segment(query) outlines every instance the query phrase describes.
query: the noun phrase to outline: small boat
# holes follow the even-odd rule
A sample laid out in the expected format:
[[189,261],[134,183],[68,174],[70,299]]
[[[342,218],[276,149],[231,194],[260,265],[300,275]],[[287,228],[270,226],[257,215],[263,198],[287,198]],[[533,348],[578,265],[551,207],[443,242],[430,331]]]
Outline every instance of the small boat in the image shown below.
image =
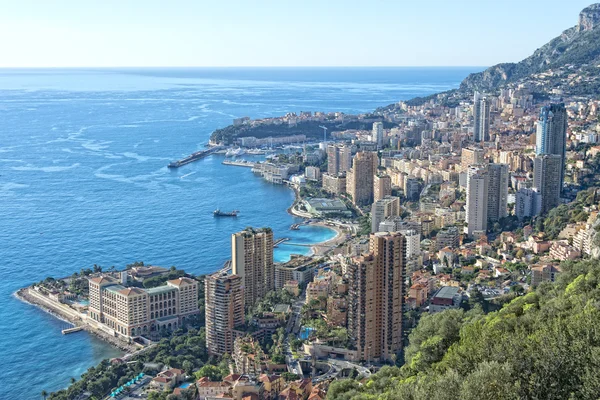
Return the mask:
[[219,209],[216,209],[213,213],[214,216],[217,217],[237,217],[237,216],[239,212],[238,210],[234,210],[230,212],[224,212]]

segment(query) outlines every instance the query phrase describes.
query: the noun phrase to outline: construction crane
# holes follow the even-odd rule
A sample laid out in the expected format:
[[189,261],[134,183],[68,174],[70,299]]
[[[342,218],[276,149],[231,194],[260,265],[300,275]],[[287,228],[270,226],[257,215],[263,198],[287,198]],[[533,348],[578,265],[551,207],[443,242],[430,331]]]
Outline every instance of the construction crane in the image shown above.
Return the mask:
[[319,126],[319,128],[322,128],[324,132],[324,141],[326,144],[327,140],[327,130],[328,128],[324,126]]

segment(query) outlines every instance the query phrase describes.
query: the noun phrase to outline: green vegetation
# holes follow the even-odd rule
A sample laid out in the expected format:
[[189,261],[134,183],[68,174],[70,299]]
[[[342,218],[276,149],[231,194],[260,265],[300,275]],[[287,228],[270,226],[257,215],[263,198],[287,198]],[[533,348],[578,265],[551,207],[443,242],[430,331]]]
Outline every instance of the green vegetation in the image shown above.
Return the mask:
[[151,288],[163,285],[169,280],[173,280],[182,277],[186,275],[185,271],[177,269],[175,266],[171,266],[170,270],[169,270],[168,274],[157,276],[143,280],[143,284],[144,288]]
[[408,400],[433,399],[597,399],[600,392],[600,381],[596,372],[600,365],[600,331],[596,328],[600,315],[600,265],[597,260],[562,263],[563,272],[556,284],[541,284],[536,291],[522,296],[517,296],[500,310],[484,315],[478,307],[468,312],[460,310],[447,310],[441,313],[423,316],[415,330],[409,335],[410,343],[405,352],[405,364],[401,367],[385,367],[361,387],[355,381],[345,380],[333,382],[328,393],[328,399],[354,400],[363,399],[404,399]]
[[548,212],[546,218],[537,218],[535,226],[536,232],[544,232],[546,239],[552,240],[557,238],[559,234],[569,223],[584,222],[588,219],[588,214],[583,208],[597,203],[596,196],[596,188],[591,188],[587,190],[579,192],[575,201],[568,204],[562,204]]

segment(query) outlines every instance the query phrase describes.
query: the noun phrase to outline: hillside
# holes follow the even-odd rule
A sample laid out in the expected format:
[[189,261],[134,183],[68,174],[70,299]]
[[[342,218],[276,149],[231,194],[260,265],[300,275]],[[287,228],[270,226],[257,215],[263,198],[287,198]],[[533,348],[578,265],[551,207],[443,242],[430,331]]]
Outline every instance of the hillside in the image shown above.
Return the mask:
[[469,75],[461,84],[460,89],[464,91],[469,90],[488,90],[547,70],[572,65],[579,67],[587,64],[594,69],[600,62],[600,4],[593,4],[580,12],[578,25],[566,30],[562,34],[535,51],[531,56],[517,63],[503,63],[491,67],[482,72]]
[[450,310],[423,317],[417,327],[410,335],[410,344],[406,350],[403,368],[385,367],[362,385],[352,379],[333,382],[326,398],[340,400],[379,399],[403,399],[407,400],[452,399],[474,400],[479,399],[598,399],[600,392],[600,378],[596,372],[600,366],[600,332],[596,327],[600,317],[600,264],[596,261],[564,262],[563,271],[557,284],[543,284],[536,291],[514,299],[498,311],[485,315],[477,308],[470,311]]

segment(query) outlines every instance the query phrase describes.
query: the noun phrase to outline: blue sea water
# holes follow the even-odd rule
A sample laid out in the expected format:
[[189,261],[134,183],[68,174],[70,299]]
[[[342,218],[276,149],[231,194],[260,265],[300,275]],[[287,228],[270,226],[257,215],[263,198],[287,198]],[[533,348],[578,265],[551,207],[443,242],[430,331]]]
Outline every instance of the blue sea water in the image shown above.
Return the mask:
[[[41,390],[58,390],[102,359],[119,354],[111,347],[84,332],[66,336],[60,334],[61,321],[12,297],[16,289],[49,276],[65,276],[94,264],[122,267],[137,260],[156,265],[179,267],[197,275],[218,269],[230,255],[230,234],[247,226],[272,226],[276,237],[291,237],[295,243],[314,243],[331,238],[335,233],[327,228],[303,227],[297,232],[288,228],[296,220],[285,212],[293,200],[293,193],[285,187],[270,185],[257,178],[247,169],[221,165],[224,156],[215,155],[173,171],[166,168],[168,162],[202,148],[214,129],[228,125],[233,118],[244,116],[257,118],[280,115],[292,111],[326,111],[363,112],[401,100],[455,88],[466,75],[483,68],[251,68],[63,70],[0,70],[0,277],[0,359],[4,365],[2,399],[38,398]],[[307,247],[283,245],[276,251],[276,260],[285,261],[291,253],[307,252]],[[212,211],[216,208],[241,210],[240,218],[213,218]]]

